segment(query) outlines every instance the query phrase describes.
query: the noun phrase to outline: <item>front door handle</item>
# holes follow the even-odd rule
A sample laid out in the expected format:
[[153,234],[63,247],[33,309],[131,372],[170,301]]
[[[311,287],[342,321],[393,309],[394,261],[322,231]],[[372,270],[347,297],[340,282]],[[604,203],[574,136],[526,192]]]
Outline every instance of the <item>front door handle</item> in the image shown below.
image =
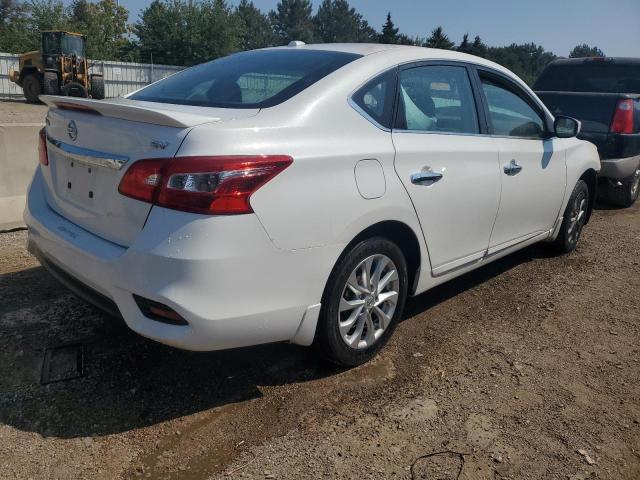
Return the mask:
[[442,179],[444,175],[440,172],[432,171],[424,171],[412,174],[410,178],[413,184],[418,185],[428,186]]
[[516,175],[517,174],[522,171],[522,166],[518,164],[515,160],[510,160],[512,161],[508,164],[504,166],[504,173],[510,176]]

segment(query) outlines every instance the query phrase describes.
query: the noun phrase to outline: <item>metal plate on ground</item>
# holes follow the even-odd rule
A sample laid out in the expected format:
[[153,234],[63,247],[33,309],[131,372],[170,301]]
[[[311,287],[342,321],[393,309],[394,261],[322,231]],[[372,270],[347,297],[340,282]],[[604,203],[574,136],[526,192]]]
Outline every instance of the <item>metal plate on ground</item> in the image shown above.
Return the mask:
[[40,383],[43,385],[63,381],[75,379],[83,376],[84,372],[84,345],[80,344],[70,344],[46,349],[44,353]]

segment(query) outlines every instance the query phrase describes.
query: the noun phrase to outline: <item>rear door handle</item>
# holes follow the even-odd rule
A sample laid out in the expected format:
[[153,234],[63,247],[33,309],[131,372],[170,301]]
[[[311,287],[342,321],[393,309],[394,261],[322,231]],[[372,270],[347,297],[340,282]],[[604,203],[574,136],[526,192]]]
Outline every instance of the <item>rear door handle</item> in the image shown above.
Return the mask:
[[422,171],[424,172],[415,173],[411,175],[411,182],[416,185],[428,186],[442,179],[444,175],[440,172],[432,171]]
[[518,164],[515,160],[510,160],[512,161],[508,164],[504,166],[504,173],[510,176],[516,175],[517,174],[521,172],[523,167]]

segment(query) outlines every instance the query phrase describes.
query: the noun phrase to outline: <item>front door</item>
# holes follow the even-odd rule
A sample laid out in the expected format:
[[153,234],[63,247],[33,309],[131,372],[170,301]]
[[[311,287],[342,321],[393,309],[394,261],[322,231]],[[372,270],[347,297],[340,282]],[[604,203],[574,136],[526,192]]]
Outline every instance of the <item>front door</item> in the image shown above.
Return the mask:
[[489,128],[498,146],[500,159],[501,193],[500,207],[491,238],[489,254],[549,231],[558,217],[564,195],[566,180],[565,153],[563,139],[550,137],[542,112],[538,111],[534,102],[516,83],[479,70],[483,94],[487,103]]
[[469,71],[465,66],[452,64],[424,64],[401,67],[399,78],[398,111],[392,135],[396,151],[395,168],[414,204],[425,238],[434,275],[439,275],[481,259],[487,250],[500,199],[500,170],[498,153],[494,139],[481,134],[476,98],[471,87]]

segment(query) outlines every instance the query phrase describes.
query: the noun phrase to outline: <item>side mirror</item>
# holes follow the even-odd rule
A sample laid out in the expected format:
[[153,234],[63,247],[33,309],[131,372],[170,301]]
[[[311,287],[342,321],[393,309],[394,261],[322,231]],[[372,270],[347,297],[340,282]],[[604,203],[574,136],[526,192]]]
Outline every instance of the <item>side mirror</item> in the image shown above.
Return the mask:
[[554,127],[555,135],[560,138],[569,138],[574,137],[578,135],[581,129],[581,122],[573,118],[565,116],[555,116]]

